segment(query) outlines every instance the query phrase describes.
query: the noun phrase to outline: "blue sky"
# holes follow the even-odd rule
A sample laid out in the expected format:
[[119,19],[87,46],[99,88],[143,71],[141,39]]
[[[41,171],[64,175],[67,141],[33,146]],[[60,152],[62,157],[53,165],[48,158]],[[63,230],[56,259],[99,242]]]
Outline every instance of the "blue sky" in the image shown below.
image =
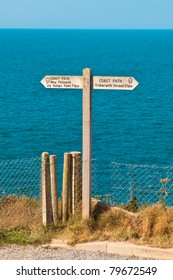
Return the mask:
[[0,0],[0,28],[94,28],[129,29],[173,29],[173,0],[85,0],[15,0]]

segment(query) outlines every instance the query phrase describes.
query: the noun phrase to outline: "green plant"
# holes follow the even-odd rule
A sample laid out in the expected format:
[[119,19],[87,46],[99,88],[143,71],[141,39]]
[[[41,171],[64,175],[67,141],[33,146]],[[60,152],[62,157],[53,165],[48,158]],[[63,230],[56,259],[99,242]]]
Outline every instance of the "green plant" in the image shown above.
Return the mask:
[[28,245],[36,245],[45,243],[50,241],[53,235],[53,231],[48,229],[46,230],[43,228],[32,229],[26,228],[14,228],[16,229],[8,230],[4,231],[4,233],[2,237],[0,239],[0,244],[9,244]]
[[127,206],[124,208],[127,210],[135,213],[136,212],[139,210],[139,203],[137,197],[134,195],[132,195],[131,199]]

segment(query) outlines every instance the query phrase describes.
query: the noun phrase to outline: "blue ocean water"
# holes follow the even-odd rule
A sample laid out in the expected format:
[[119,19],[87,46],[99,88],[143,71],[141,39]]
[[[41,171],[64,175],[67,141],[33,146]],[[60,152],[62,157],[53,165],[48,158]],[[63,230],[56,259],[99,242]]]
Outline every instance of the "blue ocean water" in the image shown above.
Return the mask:
[[45,89],[39,81],[46,75],[82,75],[82,69],[89,67],[95,76],[127,76],[134,77],[140,83],[134,91],[121,91],[93,90],[93,157],[103,162],[110,161],[135,164],[143,164],[168,165],[173,164],[173,43],[173,30],[50,30],[0,29],[0,159],[13,159],[40,156],[43,151],[47,151],[51,154],[56,154],[61,162],[64,152],[73,151],[81,151],[82,135],[82,90]]

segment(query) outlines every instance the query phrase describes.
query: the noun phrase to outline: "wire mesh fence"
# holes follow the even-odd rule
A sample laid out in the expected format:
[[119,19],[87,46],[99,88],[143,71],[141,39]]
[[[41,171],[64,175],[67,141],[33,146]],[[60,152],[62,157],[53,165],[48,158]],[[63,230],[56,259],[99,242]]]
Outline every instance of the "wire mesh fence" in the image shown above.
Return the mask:
[[26,159],[8,160],[0,161],[0,227],[12,227],[20,225],[28,225],[41,222],[41,198],[41,158],[24,158]]
[[41,159],[39,158],[26,158],[24,159],[10,160],[0,161],[0,197],[2,197],[6,195],[13,195],[20,196],[24,195],[30,198],[35,198],[40,199],[41,189]]
[[129,205],[133,203],[137,208],[141,206],[146,206],[154,204],[159,202],[163,203],[168,206],[173,206],[173,166],[167,166],[163,167],[157,166],[122,164],[114,162],[104,162],[104,166],[101,166],[100,163],[95,160],[93,163],[93,188],[92,195],[108,202],[114,205]]
[[[173,206],[173,166],[167,166],[163,167],[157,166],[140,165],[122,164],[114,162],[103,161],[92,159],[92,198],[96,198],[112,205],[120,205],[125,207],[130,210],[134,211],[141,207],[155,204],[160,202],[167,206]],[[6,224],[9,216],[11,223],[15,223],[16,217],[19,212],[31,217],[31,221],[36,212],[41,222],[41,216],[43,211],[41,208],[41,201],[43,197],[43,161],[38,158],[29,158],[17,160],[8,160],[0,161],[0,226],[4,220]],[[69,188],[65,195],[70,213],[74,214],[81,211],[82,203],[82,165],[81,154],[78,152],[70,152],[70,160],[69,171],[65,180],[64,174],[59,175],[58,190],[58,196],[61,202],[63,191],[63,186]],[[32,205],[32,210],[25,211],[28,205]],[[49,180],[52,189],[51,175],[49,170]],[[52,166],[48,161],[48,170]],[[51,188],[50,200],[53,197]],[[47,188],[47,181],[45,181],[45,188]],[[22,218],[26,221],[26,216]],[[63,214],[61,212],[59,216]]]

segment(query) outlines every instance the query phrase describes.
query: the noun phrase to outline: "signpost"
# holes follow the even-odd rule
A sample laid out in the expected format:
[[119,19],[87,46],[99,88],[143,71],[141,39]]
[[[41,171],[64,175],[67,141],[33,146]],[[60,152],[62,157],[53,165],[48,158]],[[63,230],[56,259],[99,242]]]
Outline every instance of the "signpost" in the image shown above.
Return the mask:
[[41,81],[44,87],[49,88],[57,88],[74,89],[82,89],[83,85],[83,80],[81,76],[45,76]]
[[83,76],[45,76],[41,81],[44,87],[48,88],[71,89],[83,89],[83,136],[82,159],[82,218],[89,218],[91,211],[91,193],[92,179],[91,175],[92,169],[92,111],[92,89],[113,90],[133,90],[139,83],[132,77],[103,76],[92,76],[92,71],[88,68],[83,69]]
[[132,77],[123,77],[105,76],[94,76],[93,79],[93,89],[99,89],[116,90],[133,90],[138,84],[138,82]]

